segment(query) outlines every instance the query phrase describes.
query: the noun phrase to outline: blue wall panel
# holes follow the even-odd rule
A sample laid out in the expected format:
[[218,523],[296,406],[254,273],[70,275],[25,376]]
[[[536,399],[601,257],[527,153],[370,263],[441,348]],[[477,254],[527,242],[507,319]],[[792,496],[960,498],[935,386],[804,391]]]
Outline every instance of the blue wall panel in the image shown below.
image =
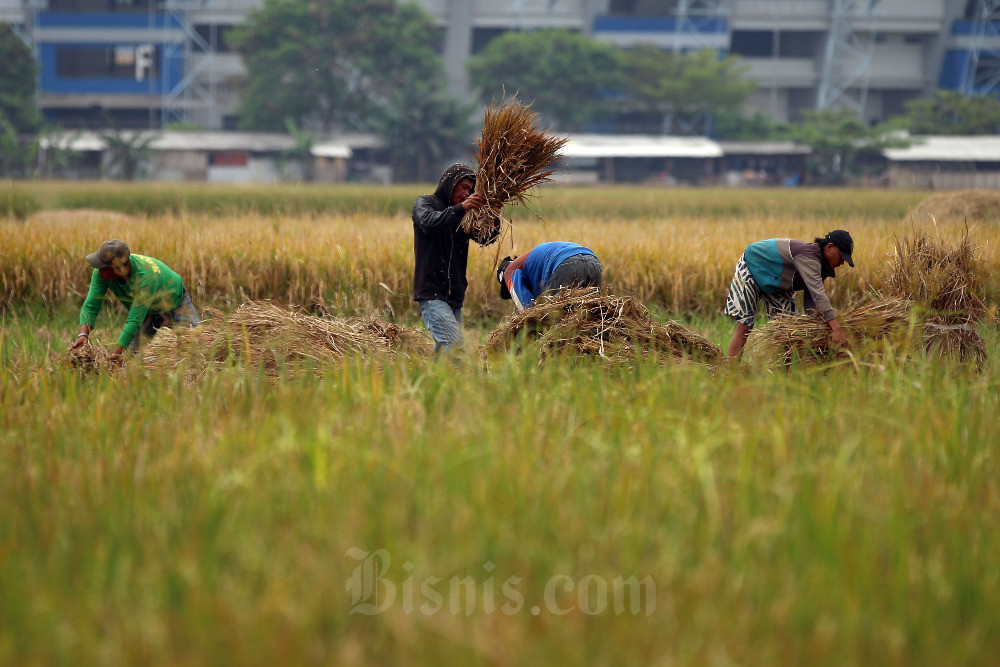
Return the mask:
[[36,20],[36,27],[41,28],[122,29],[133,28],[131,29],[167,28],[180,29],[180,24],[176,17],[160,12],[147,13],[127,12],[80,12],[76,13],[64,12],[38,12]]
[[169,53],[164,57],[165,46],[161,44],[154,45],[156,59],[159,64],[159,77],[151,80],[137,81],[133,78],[69,78],[59,77],[56,68],[56,52],[60,48],[135,46],[149,42],[116,42],[115,44],[101,43],[46,43],[39,45],[40,67],[40,87],[42,93],[61,94],[99,94],[103,95],[124,94],[150,94],[161,95],[170,90],[179,83],[183,74],[183,60],[181,51]]

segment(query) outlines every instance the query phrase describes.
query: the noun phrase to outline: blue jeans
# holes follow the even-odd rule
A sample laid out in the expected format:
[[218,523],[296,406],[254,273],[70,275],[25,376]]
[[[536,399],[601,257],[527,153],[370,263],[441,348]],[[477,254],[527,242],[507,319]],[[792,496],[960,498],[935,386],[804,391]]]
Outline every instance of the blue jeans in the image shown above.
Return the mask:
[[175,310],[164,313],[148,313],[140,329],[140,333],[135,337],[129,347],[132,353],[138,352],[141,336],[153,337],[157,331],[164,326],[178,326],[197,327],[200,323],[200,318],[187,291],[185,289],[180,303]]
[[435,342],[435,352],[454,347],[460,349],[464,347],[462,328],[462,315],[461,308],[453,308],[444,300],[421,300],[417,301],[424,323],[432,335]]

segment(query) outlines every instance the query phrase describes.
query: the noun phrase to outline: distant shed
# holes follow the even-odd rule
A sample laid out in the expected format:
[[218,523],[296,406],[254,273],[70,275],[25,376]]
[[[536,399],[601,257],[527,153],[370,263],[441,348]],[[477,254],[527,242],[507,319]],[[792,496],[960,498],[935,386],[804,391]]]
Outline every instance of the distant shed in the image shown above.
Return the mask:
[[893,187],[916,189],[941,189],[1000,188],[1000,136],[992,135],[975,136],[942,136],[912,137],[913,144],[905,148],[886,149],[882,152],[889,161],[888,176]]

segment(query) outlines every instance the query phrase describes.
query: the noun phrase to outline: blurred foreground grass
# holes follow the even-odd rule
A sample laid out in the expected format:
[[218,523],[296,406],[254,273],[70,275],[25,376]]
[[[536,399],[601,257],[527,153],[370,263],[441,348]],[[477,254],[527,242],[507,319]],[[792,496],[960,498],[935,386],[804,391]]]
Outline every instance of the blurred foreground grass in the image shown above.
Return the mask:
[[[0,664],[716,664],[991,664],[1000,648],[1000,459],[996,451],[997,362],[980,371],[919,358],[874,368],[845,365],[774,372],[758,367],[718,371],[686,364],[613,370],[568,358],[539,366],[531,358],[503,357],[486,371],[470,358],[460,367],[418,359],[325,366],[322,379],[266,380],[253,366],[232,366],[186,387],[181,375],[146,373],[133,363],[119,376],[82,377],[59,362],[71,313],[26,309],[5,314],[0,347]],[[645,580],[644,593],[615,607],[614,581]],[[702,323],[723,344],[728,320]],[[986,331],[991,359],[1000,352],[993,329]],[[379,614],[350,613],[366,602]]]

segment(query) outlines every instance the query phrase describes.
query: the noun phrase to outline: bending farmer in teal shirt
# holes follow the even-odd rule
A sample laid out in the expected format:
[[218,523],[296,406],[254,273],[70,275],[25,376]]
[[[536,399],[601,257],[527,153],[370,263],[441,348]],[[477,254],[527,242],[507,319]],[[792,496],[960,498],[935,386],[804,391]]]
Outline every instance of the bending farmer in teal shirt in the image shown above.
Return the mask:
[[152,336],[162,326],[171,324],[194,327],[200,323],[200,319],[179,275],[157,259],[131,253],[125,243],[115,238],[104,242],[96,252],[87,256],[88,263],[94,267],[89,291],[80,312],[80,332],[69,350],[89,342],[89,337],[109,289],[129,310],[126,323],[112,352],[113,356],[120,356],[125,348],[137,352],[140,333]]

